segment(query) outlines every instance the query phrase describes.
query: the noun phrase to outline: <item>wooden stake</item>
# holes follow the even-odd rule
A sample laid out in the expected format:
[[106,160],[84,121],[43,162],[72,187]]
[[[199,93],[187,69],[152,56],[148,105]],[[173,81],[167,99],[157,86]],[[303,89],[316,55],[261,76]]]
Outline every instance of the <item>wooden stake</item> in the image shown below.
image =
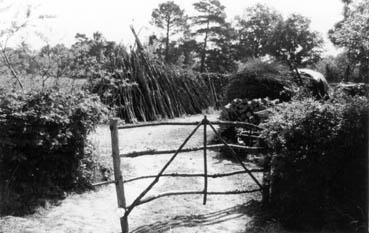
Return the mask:
[[120,218],[121,227],[122,231],[122,233],[129,233],[128,218],[128,216],[124,216]]
[[208,181],[207,170],[207,130],[207,120],[208,122],[206,115],[205,115],[203,120],[204,130],[204,139],[203,143],[204,151],[203,149],[204,161],[204,188],[203,205],[205,205],[206,204],[207,194]]
[[113,162],[114,176],[116,183],[117,201],[118,199],[118,207],[122,208],[126,208],[126,203],[124,194],[123,177],[122,177],[120,160],[119,151],[119,145],[118,130],[117,126],[118,124],[118,120],[118,118],[111,119],[110,124],[111,135],[112,151]]
[[264,167],[263,180],[263,188],[262,199],[262,203],[263,207],[267,207],[269,205],[270,201],[270,186],[271,168],[271,157],[270,155],[266,155],[266,156],[263,167]]
[[[116,183],[116,191],[117,195],[118,207],[126,209],[126,202],[124,192],[124,188],[123,177],[121,172],[121,168],[119,152],[119,148],[118,127],[117,128],[119,119],[115,118],[110,120],[111,140],[112,148],[113,166],[114,172],[114,176]],[[125,216],[121,218],[121,223],[122,233],[128,233],[128,223],[127,216]]]

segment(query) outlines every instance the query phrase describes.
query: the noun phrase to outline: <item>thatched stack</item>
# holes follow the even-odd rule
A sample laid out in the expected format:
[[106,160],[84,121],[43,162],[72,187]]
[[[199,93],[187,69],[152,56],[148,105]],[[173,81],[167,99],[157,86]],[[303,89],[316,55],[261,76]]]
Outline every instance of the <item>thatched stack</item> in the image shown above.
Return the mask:
[[183,114],[194,114],[199,113],[211,105],[215,105],[221,95],[222,81],[227,78],[217,75],[209,75],[197,74],[174,67],[170,67],[156,60],[148,58],[145,54],[133,52],[129,53],[125,52],[120,54],[116,62],[115,70],[113,74],[93,81],[91,91],[99,94],[103,102],[116,110],[117,115],[128,122],[157,120],[163,118],[171,118],[179,116]]
[[283,101],[288,101],[292,95],[292,83],[293,77],[287,68],[281,65],[274,63],[267,63],[256,60],[246,63],[242,70],[232,76],[227,87],[226,94],[226,100],[228,103],[237,98],[244,99],[255,99],[260,98],[279,99]]

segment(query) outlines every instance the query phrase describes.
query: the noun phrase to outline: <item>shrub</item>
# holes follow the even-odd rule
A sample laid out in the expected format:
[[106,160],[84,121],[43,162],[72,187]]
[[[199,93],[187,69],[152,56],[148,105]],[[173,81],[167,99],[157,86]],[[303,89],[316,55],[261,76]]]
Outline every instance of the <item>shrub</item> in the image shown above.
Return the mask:
[[[91,171],[96,165],[91,148],[85,137],[91,132],[107,111],[96,96],[90,96],[82,92],[72,95],[55,91],[47,91],[45,92],[31,92],[26,94],[16,93],[0,93],[0,173],[1,201],[0,212],[7,213],[9,207],[20,208],[22,212],[27,212],[26,207],[30,210],[37,199],[53,196],[59,196],[65,191],[86,189],[91,187],[92,175]],[[5,200],[11,195],[12,202],[7,206]]]
[[[271,204],[282,221],[289,226],[307,229],[306,227],[322,227],[332,223],[331,227],[354,227],[358,230],[367,229],[367,218],[368,194],[367,190],[368,164],[368,121],[369,103],[366,97],[350,97],[346,96],[333,99],[328,102],[319,102],[311,99],[307,99],[284,104],[275,108],[273,116],[263,125],[265,129],[263,133],[272,152],[271,199]],[[338,225],[338,223],[345,223],[345,225]]]

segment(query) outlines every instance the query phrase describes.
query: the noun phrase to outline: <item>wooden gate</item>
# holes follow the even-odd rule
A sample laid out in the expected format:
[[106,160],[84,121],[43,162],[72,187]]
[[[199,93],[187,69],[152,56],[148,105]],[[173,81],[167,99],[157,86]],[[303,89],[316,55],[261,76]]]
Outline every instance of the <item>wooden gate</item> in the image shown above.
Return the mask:
[[[159,198],[167,196],[198,194],[203,194],[203,203],[205,206],[207,199],[207,195],[216,195],[239,194],[257,192],[262,192],[263,202],[269,200],[269,186],[266,178],[269,172],[268,168],[250,170],[244,164],[237,154],[233,149],[240,149],[249,152],[259,152],[264,151],[262,147],[243,146],[239,145],[229,144],[223,139],[213,125],[229,125],[239,127],[248,128],[248,137],[255,139],[260,139],[258,133],[262,129],[255,125],[243,122],[217,121],[209,121],[205,115],[201,122],[154,122],[130,125],[119,125],[119,119],[112,119],[110,123],[114,176],[114,180],[100,183],[100,185],[115,183],[118,203],[118,207],[126,210],[120,220],[123,233],[128,233],[129,229],[128,224],[128,216],[135,207]],[[118,130],[150,126],[158,126],[161,125],[167,125],[196,126],[183,142],[177,150],[150,150],[120,154],[119,149],[119,145]],[[132,157],[146,155],[170,154],[173,153],[173,155],[167,162],[156,176],[145,176],[133,178],[129,180],[124,180],[121,170],[121,157]],[[204,177],[204,186],[203,190],[197,191],[176,191],[164,193],[144,198],[147,193],[152,189],[162,176],[167,177]],[[180,152],[198,151],[203,149],[203,159],[204,173],[200,174],[163,174],[167,168]],[[208,174],[207,169],[207,149],[221,148],[226,147],[234,158],[241,166],[243,170],[229,173],[217,174]],[[248,190],[237,190],[218,192],[208,192],[208,178],[215,178],[247,173],[257,185],[258,189]],[[126,204],[124,185],[126,183],[149,178],[155,178],[138,196],[130,205]],[[189,140],[201,126],[203,126],[203,146],[192,148],[183,148]],[[207,127],[210,127],[222,144],[207,145]],[[264,172],[263,182],[261,184],[253,174],[255,172]]]

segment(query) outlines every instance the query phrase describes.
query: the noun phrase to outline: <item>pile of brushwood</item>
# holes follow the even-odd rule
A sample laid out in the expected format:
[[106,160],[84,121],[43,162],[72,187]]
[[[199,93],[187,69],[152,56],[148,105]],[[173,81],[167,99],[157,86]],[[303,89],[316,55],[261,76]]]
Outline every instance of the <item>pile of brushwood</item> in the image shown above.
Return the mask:
[[[279,103],[279,99],[271,100],[267,97],[268,98],[248,99],[235,99],[226,105],[222,110],[220,116],[220,120],[231,121],[238,121],[250,123],[255,125],[259,125],[261,123],[262,119],[258,113],[261,111],[266,109]],[[235,142],[242,143],[242,136],[245,131],[249,131],[249,129],[244,129],[243,127],[225,126],[221,126],[220,129],[221,134],[223,137],[231,142]]]
[[165,118],[171,118],[180,116],[184,114],[196,114],[211,106],[217,106],[223,98],[223,88],[227,82],[227,77],[219,74],[204,74],[196,73],[176,67],[169,66],[156,59],[152,59],[143,52],[138,52],[132,51],[128,53],[126,50],[120,50],[120,53],[115,56],[114,63],[114,69],[102,75],[101,72],[90,79],[89,88],[91,92],[99,95],[103,103],[109,106],[116,112],[116,115],[128,122],[145,121],[150,121]]

